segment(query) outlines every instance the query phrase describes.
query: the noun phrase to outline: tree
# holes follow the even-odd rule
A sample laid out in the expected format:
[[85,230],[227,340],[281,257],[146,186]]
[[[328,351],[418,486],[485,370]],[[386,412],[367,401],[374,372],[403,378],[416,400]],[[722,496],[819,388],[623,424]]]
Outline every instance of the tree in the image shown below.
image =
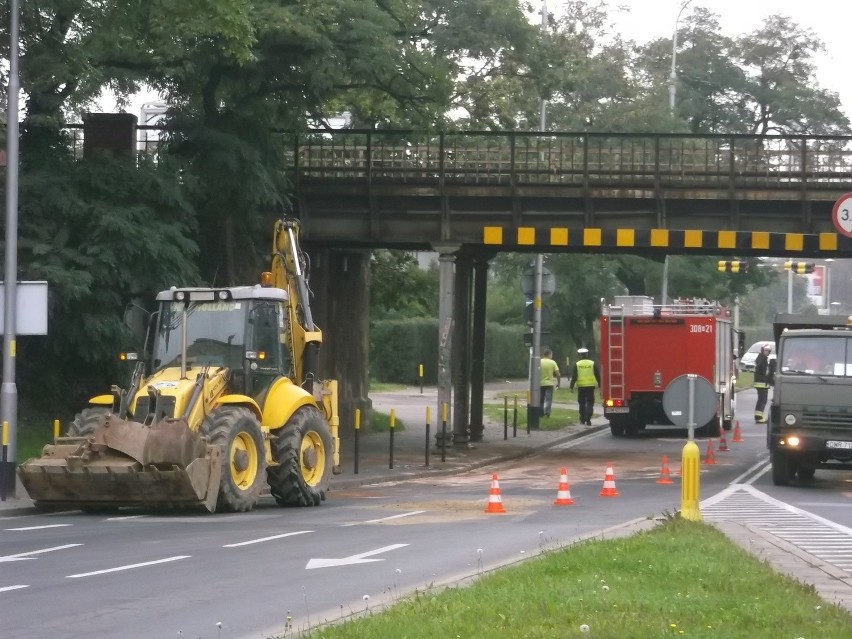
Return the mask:
[[416,258],[413,254],[404,251],[380,249],[372,252],[371,263],[370,316],[372,320],[395,319],[437,316],[438,284],[438,269],[433,265],[426,269],[420,267]]

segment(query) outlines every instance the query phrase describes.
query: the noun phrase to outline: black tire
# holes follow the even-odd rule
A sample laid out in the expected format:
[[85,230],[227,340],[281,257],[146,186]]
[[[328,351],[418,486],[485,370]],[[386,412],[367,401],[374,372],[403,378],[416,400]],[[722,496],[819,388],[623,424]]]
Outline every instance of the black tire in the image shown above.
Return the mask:
[[698,429],[697,435],[703,437],[712,438],[719,437],[721,433],[721,426],[719,416],[715,416],[706,424]]
[[609,418],[611,434],[616,437],[623,437],[630,421],[629,416],[619,415],[614,415]]
[[222,451],[221,478],[217,500],[216,511],[245,512],[250,510],[256,505],[261,492],[266,464],[263,441],[263,434],[259,423],[252,411],[241,406],[224,406],[211,413],[201,426],[200,433],[207,438],[208,443],[218,445]]
[[325,498],[325,492],[332,474],[333,460],[333,442],[329,426],[319,410],[312,406],[304,406],[296,411],[284,427],[273,433],[271,444],[273,457],[279,465],[267,467],[267,479],[272,495],[278,504],[284,506],[318,506]]
[[84,409],[74,417],[73,421],[69,425],[67,435],[73,437],[87,437],[93,433],[95,429],[101,422],[103,417],[112,411],[106,407],[97,406]]
[[810,481],[814,479],[816,469],[812,467],[799,466],[797,470],[797,474],[799,479],[803,481]]
[[773,450],[770,455],[772,468],[772,480],[774,485],[779,486],[788,486],[791,477],[789,472],[790,464],[788,454],[784,451]]

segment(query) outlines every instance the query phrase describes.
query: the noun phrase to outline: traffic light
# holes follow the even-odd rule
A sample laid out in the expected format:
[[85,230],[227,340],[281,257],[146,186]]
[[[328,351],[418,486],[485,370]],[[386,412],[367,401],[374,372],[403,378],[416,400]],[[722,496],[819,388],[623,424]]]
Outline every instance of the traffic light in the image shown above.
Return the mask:
[[717,268],[719,272],[745,273],[748,271],[748,262],[737,260],[729,261],[719,260]]
[[815,268],[815,264],[806,262],[796,262],[788,261],[784,263],[784,268],[798,274],[808,274],[814,272]]

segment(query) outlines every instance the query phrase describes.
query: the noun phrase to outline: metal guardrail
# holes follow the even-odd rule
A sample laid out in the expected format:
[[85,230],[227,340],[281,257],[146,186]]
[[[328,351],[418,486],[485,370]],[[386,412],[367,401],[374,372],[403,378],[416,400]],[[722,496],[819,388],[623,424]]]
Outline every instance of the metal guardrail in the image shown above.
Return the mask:
[[[821,136],[787,135],[763,136],[736,135],[496,132],[448,132],[429,134],[411,131],[337,130],[300,133],[274,131],[281,137],[285,164],[297,181],[334,180],[374,183],[430,183],[442,185],[573,186],[581,187],[600,186],[649,189],[658,188],[810,191],[852,189],[852,136]],[[138,153],[155,156],[161,152],[162,126],[137,126]],[[72,125],[67,128],[74,148],[82,155],[83,125]]]

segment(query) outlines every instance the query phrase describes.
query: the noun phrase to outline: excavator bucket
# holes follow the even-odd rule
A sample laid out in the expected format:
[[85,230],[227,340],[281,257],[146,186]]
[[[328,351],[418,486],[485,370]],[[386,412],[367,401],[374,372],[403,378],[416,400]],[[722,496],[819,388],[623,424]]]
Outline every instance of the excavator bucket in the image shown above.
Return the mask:
[[45,508],[64,507],[99,509],[129,506],[163,509],[178,508],[215,510],[221,474],[221,448],[209,444],[182,420],[165,419],[153,425],[123,420],[113,414],[107,414],[88,437],[60,437],[51,445],[45,446],[41,457],[28,460],[19,466],[18,473],[24,487],[37,506]]

